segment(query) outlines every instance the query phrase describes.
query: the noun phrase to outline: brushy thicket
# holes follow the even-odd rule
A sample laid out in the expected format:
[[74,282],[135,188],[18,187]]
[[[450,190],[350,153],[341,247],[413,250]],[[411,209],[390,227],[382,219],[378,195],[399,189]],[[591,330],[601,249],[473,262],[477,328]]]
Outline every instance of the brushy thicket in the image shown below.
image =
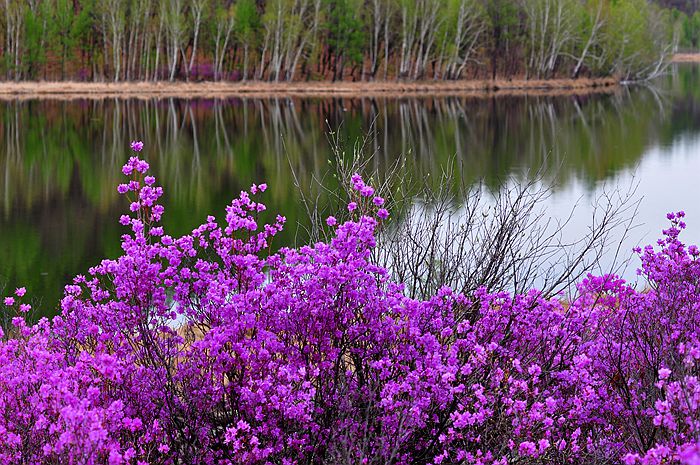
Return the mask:
[[465,297],[445,288],[426,301],[411,299],[370,258],[377,232],[388,215],[381,198],[358,176],[354,176],[355,199],[348,207],[354,218],[340,225],[332,216],[326,221],[334,233],[330,241],[271,253],[272,240],[285,224],[281,215],[273,225],[260,225],[256,217],[266,207],[255,200],[267,186],[254,186],[229,205],[223,225],[211,217],[189,235],[173,239],[158,224],[164,209],[157,203],[162,194],[145,161],[133,156],[122,170],[132,179],[118,190],[131,198],[131,213],[120,220],[131,231],[123,237],[123,256],[106,260],[66,287],[60,316],[31,325],[25,322],[24,288],[4,300],[7,312],[17,312],[0,345],[0,462],[12,464],[264,464],[645,463],[700,464],[700,250],[680,243],[683,213],[669,214],[670,226],[657,246],[640,250],[641,272],[650,285],[640,292],[614,276],[588,277],[580,282],[578,297],[570,302],[543,298],[536,289],[518,296],[481,289]]

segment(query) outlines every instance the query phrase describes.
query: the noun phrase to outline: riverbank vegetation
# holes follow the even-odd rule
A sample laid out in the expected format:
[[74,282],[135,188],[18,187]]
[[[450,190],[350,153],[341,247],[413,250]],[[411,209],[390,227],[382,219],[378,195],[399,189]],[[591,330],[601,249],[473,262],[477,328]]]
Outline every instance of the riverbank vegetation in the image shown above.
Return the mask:
[[512,78],[537,79],[615,76],[623,80],[644,79],[662,72],[687,24],[682,13],[674,14],[646,0],[242,0],[235,1],[193,0],[45,0],[41,1],[5,0],[0,6],[0,29],[2,33],[2,75],[7,80],[69,80],[92,81],[172,80],[253,80],[276,81],[313,80],[435,80]]
[[[510,277],[486,265],[467,282],[482,285],[451,289],[434,280],[397,283],[394,273],[377,264],[383,236],[391,231],[394,198],[386,183],[376,189],[355,172],[342,181],[349,196],[342,215],[323,218],[324,239],[301,247],[276,249],[275,241],[287,220],[278,214],[269,225],[259,219],[266,209],[261,200],[273,186],[253,185],[230,203],[221,222],[212,216],[189,234],[173,238],[161,224],[163,192],[144,160],[133,155],[121,170],[126,178],[117,188],[130,207],[118,221],[125,229],[120,257],[104,260],[66,286],[59,316],[32,325],[24,318],[34,310],[24,287],[5,293],[2,304],[5,317],[0,346],[0,457],[4,463],[119,464],[507,464],[569,463],[578,464],[697,464],[700,459],[700,313],[700,250],[681,242],[685,213],[669,213],[669,225],[656,245],[637,250],[644,286],[639,290],[613,275],[564,275],[576,290],[566,298],[531,288],[516,293],[488,288],[484,277]],[[507,226],[482,239],[496,247],[491,259],[511,265],[510,240]],[[506,220],[509,210],[529,211],[526,203],[503,205]],[[437,270],[433,259],[419,262]],[[131,143],[137,153],[143,144]]]

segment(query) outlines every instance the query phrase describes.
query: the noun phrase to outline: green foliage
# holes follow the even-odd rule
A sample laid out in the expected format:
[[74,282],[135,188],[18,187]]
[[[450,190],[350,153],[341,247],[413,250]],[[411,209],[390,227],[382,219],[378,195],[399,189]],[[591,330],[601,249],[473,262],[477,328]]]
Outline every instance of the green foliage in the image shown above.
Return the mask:
[[519,3],[508,0],[485,0],[487,17],[491,25],[490,38],[488,42],[491,67],[491,76],[495,77],[498,72],[497,63],[500,54],[508,48],[513,41],[521,41],[522,28],[520,26],[521,9]]
[[362,62],[365,39],[361,17],[356,13],[362,9],[362,0],[324,0],[326,8],[326,43],[335,54],[337,58],[344,61],[346,60],[353,64],[358,64]]
[[671,21],[667,11],[661,11],[656,7],[645,0],[613,0],[610,5],[609,13],[603,33],[603,38],[600,45],[600,59],[597,64],[597,72],[602,73],[617,74],[627,79],[639,78],[658,58],[671,42]]
[[680,25],[680,33],[679,48],[686,50],[697,50],[700,46],[700,12],[696,11],[691,16],[677,10],[673,10],[674,22]]
[[51,42],[55,53],[60,57],[61,71],[61,79],[65,79],[65,65],[68,58],[68,54],[75,50],[79,37],[76,33],[81,32],[75,30],[78,17],[75,13],[72,0],[55,0],[53,12],[53,20],[51,23],[50,35],[58,40]]
[[235,15],[236,21],[236,34],[240,42],[249,46],[256,44],[259,39],[259,33],[261,26],[261,20],[257,10],[257,6],[255,0],[239,0],[236,5]]
[[45,2],[35,11],[27,8],[25,14],[25,60],[23,60],[24,70],[29,79],[36,79],[41,66],[45,64],[47,59],[46,50],[46,41],[47,25],[50,14]]

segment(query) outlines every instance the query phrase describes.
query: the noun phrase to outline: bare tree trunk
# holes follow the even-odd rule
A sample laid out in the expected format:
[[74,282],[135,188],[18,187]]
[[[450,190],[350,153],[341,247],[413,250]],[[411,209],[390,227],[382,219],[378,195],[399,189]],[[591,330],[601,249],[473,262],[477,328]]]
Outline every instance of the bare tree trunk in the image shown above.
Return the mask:
[[224,17],[217,15],[216,23],[215,44],[215,71],[214,69],[215,76],[215,80],[219,81],[222,70],[224,58],[225,58],[225,53],[228,47],[230,36],[234,26],[234,17],[227,12],[226,12]]
[[187,69],[187,76],[189,76],[193,67],[197,51],[198,41],[203,12],[206,7],[208,3],[208,0],[191,0],[191,6],[194,18],[194,29],[192,53],[190,59]]
[[416,19],[419,25],[419,39],[416,45],[413,79],[418,79],[424,77],[427,64],[430,59],[437,33],[441,24],[440,11],[442,3],[429,0],[421,0],[416,3],[418,10],[416,13]]
[[165,0],[167,4],[167,13],[166,30],[169,34],[168,47],[169,80],[173,81],[178,67],[179,57],[183,47],[183,41],[185,33],[183,7],[182,0]]
[[[313,7],[313,14],[311,27],[303,35],[297,48],[297,50],[293,60],[289,65],[286,78],[290,81],[294,79],[295,74],[299,61],[307,46],[307,45],[315,40],[320,20],[321,8],[321,0],[314,0]],[[304,11],[303,9],[300,13],[303,22]]]
[[[387,19],[382,12],[382,5],[381,0],[371,0],[372,9],[370,14],[371,26],[371,32],[369,35],[369,44],[368,51],[370,66],[368,74],[372,80],[375,78],[379,64],[380,47],[382,28],[384,23]],[[365,69],[364,62],[363,64],[362,71],[364,81]]]
[[399,67],[397,78],[402,78],[407,77],[411,66],[411,62],[413,58],[413,48],[418,25],[418,15],[416,11],[418,8],[417,3],[424,0],[419,0],[411,5],[414,11],[409,11],[409,6],[408,2],[404,1],[401,6],[401,49]]
[[577,78],[588,54],[590,48],[593,44],[597,37],[598,32],[604,23],[602,16],[602,10],[603,4],[602,0],[599,0],[595,18],[592,25],[591,30],[585,45],[577,61],[572,74],[572,78]]
[[157,81],[159,76],[159,66],[160,52],[162,44],[162,35],[164,23],[164,19],[165,13],[162,3],[159,13],[159,22],[157,31],[156,42],[156,55],[154,61],[154,66],[153,81]]
[[129,35],[126,48],[126,57],[125,76],[125,80],[129,82],[131,75],[131,69],[134,56],[136,56],[135,45],[134,47],[135,42],[137,33],[138,25],[138,18],[131,26],[129,29]]
[[268,29],[265,36],[263,48],[261,52],[260,62],[260,66],[258,71],[257,78],[258,80],[262,80],[263,78],[265,67],[265,61],[271,33]]
[[4,5],[5,14],[6,36],[5,52],[10,59],[12,64],[11,69],[8,69],[7,79],[13,78],[17,82],[21,76],[19,55],[20,57],[20,35],[23,25],[24,13],[20,3],[5,0]]
[[247,77],[248,71],[247,69],[248,65],[248,51],[249,47],[248,42],[244,43],[244,55],[243,70],[243,74],[242,78],[243,82],[247,81]]
[[107,58],[107,49],[108,41],[111,48],[111,53],[113,72],[113,82],[119,81],[122,69],[122,60],[125,20],[124,3],[119,0],[101,0],[99,6],[102,11],[102,25],[105,45],[105,62]]
[[388,75],[389,59],[390,55],[389,51],[390,45],[390,24],[389,5],[387,1],[387,10],[386,19],[384,23],[384,80],[387,80]]

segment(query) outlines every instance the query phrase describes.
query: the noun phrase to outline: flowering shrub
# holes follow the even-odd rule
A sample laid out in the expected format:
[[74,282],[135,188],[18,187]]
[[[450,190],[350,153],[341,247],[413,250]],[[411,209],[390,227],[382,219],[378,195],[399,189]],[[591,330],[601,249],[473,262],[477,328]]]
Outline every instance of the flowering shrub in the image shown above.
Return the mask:
[[[467,297],[444,288],[426,302],[410,299],[371,258],[378,229],[389,214],[382,199],[358,175],[351,179],[357,195],[348,206],[353,218],[342,224],[330,216],[331,241],[272,253],[273,240],[286,221],[279,215],[274,224],[259,224],[264,205],[256,200],[268,187],[255,184],[231,203],[221,224],[213,216],[189,235],[173,239],[159,224],[165,209],[158,203],[163,193],[144,160],[132,156],[122,171],[130,179],[117,190],[129,198],[131,214],[119,218],[129,232],[122,237],[123,256],[102,262],[66,287],[59,317],[30,326],[25,321],[24,288],[4,299],[5,311],[16,314],[0,346],[0,457],[3,463],[122,464],[212,464],[645,463],[700,463],[700,288],[700,252],[679,242],[683,213],[670,215],[671,225],[658,245],[641,251],[641,274],[649,280],[649,288],[640,292],[614,276],[588,277],[579,284],[579,297],[569,302],[543,299],[537,290],[514,296],[482,289]],[[144,145],[135,140],[131,148],[139,153]]]

